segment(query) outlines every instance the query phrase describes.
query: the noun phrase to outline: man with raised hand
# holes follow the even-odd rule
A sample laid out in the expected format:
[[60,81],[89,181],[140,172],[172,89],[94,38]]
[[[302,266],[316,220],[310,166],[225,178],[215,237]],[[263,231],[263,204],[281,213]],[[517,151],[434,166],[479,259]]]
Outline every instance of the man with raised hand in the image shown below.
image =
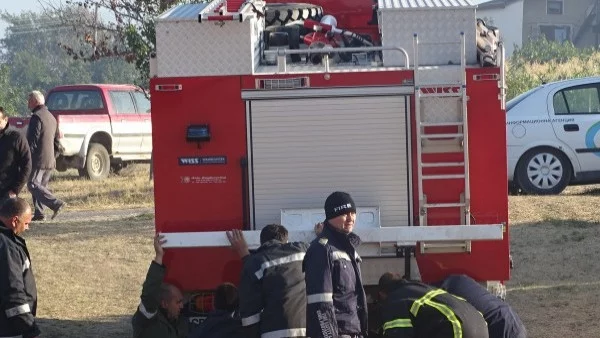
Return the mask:
[[163,264],[164,251],[162,246],[167,242],[163,235],[157,233],[154,238],[155,259],[151,262],[142,290],[141,301],[132,319],[134,338],[181,338],[186,337],[188,332],[186,322],[180,315],[181,310],[183,307],[183,296],[180,290],[176,286],[162,282],[166,272],[166,268]]

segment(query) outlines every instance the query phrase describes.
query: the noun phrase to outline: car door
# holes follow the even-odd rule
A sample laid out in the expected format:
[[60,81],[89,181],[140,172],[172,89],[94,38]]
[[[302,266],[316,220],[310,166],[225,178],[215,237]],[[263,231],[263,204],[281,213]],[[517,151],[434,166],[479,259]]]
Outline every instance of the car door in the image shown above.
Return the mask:
[[115,155],[124,159],[135,159],[140,157],[141,149],[143,130],[143,121],[141,116],[137,111],[130,91],[120,90],[110,90],[109,93],[113,106],[115,114],[111,118],[112,129],[116,147]]
[[150,112],[151,108],[150,101],[145,94],[139,91],[134,91],[133,95],[138,113],[141,117],[143,123],[142,125],[143,131],[141,149],[141,153],[149,155],[152,151],[152,128]]
[[551,92],[548,98],[548,104],[553,127],[556,134],[557,138],[566,144],[576,152],[581,168],[582,172],[595,171],[600,171],[600,83],[589,83],[573,86],[560,88]]

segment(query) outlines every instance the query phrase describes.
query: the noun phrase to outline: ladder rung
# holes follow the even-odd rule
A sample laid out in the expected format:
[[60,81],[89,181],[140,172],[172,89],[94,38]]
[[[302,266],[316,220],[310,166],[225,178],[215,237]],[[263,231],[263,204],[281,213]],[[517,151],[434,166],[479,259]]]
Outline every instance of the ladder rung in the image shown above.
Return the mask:
[[466,203],[427,203],[429,204],[424,204],[424,207],[427,208],[446,208],[461,207],[465,207],[466,205]]
[[421,163],[422,167],[426,168],[441,167],[458,167],[463,166],[466,164],[463,162],[439,162],[437,163]]
[[458,126],[462,126],[465,124],[462,122],[422,122],[419,124],[423,127],[439,127]]
[[465,175],[463,174],[449,174],[445,175],[423,175],[422,178],[424,179],[431,180],[450,179],[456,179],[465,178]]
[[460,138],[464,136],[464,134],[462,133],[453,133],[449,134],[420,134],[421,138],[428,139],[435,139],[454,138]]

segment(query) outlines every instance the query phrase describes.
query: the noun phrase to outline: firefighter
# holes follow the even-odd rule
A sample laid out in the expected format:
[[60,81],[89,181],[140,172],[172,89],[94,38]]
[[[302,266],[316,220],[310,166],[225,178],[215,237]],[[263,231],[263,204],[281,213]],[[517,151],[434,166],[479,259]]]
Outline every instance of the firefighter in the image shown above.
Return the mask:
[[223,283],[217,287],[213,300],[214,310],[210,312],[205,320],[190,334],[189,338],[242,338],[241,323],[238,313],[239,307],[239,298],[238,289],[232,283]]
[[163,282],[165,274],[165,266],[162,264],[163,260],[164,251],[162,247],[166,242],[163,236],[157,233],[154,238],[155,259],[151,262],[142,290],[141,301],[132,319],[133,333],[134,338],[181,338],[187,336],[187,326],[185,320],[179,315],[183,306],[183,296],[180,290],[174,286]]
[[302,264],[308,244],[300,242],[294,242],[288,243],[288,231],[283,225],[271,224],[263,228],[260,235],[260,241],[261,245],[254,253],[250,254],[242,233],[239,229],[226,233],[233,248],[243,260],[243,267],[239,284],[240,298],[240,316],[245,337],[251,338],[258,337],[282,338],[287,337],[306,337],[306,292]]
[[36,285],[30,261],[30,256],[25,241],[20,235],[28,228],[32,218],[31,206],[22,198],[9,198],[0,207],[0,337],[19,337],[28,338],[37,337],[40,333],[35,319],[37,303],[37,296]]
[[324,209],[326,216],[323,229],[319,236],[311,243],[304,260],[304,266],[307,296],[307,333],[311,338],[344,337],[367,337],[367,309],[366,298],[362,282],[359,264],[361,260],[356,251],[361,242],[359,237],[352,232],[356,217],[356,206],[351,196],[344,192],[335,192],[326,198]]
[[481,313],[482,313],[488,325],[489,338],[526,338],[527,335],[525,327],[517,314],[506,302],[490,293],[488,290],[471,278],[465,275],[451,275],[445,279],[440,283],[440,287],[448,292],[465,299]]
[[381,313],[382,321],[381,334],[385,338],[488,338],[488,332],[486,323],[482,315],[476,309],[463,299],[459,298],[444,291],[419,282],[405,280],[398,274],[388,273],[382,275],[379,281],[379,298],[381,302]]

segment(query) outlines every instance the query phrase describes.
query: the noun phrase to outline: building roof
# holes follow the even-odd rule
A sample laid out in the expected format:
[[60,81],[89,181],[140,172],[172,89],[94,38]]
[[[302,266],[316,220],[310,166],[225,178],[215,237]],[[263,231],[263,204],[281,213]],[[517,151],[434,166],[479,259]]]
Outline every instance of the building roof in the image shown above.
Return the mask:
[[475,7],[471,0],[379,0],[379,9],[439,9],[462,8],[466,8]]
[[488,9],[505,8],[506,6],[516,2],[522,1],[524,0],[491,0],[479,4],[477,8],[479,10],[484,9]]

